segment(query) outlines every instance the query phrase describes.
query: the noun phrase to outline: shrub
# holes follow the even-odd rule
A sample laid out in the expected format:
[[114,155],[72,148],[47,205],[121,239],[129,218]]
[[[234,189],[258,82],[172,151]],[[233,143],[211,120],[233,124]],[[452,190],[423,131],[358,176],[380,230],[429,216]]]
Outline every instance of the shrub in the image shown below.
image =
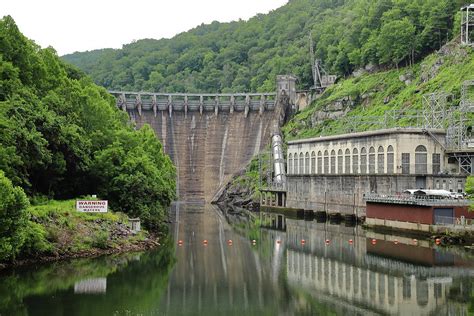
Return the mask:
[[52,245],[48,242],[47,237],[47,232],[43,226],[37,223],[29,221],[25,230],[25,240],[23,245],[21,249],[21,255],[34,256],[44,253],[50,252],[52,249]]
[[19,251],[25,240],[25,232],[28,220],[28,216],[26,210],[29,204],[29,202],[23,190],[18,187],[14,187],[9,179],[5,177],[3,171],[0,171],[0,261],[13,259]]

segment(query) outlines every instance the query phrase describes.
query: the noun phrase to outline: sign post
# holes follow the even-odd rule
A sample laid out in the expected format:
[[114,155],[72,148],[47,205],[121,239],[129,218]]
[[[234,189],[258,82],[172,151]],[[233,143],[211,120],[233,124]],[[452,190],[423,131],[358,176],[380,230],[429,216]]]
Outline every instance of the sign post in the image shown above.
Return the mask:
[[76,209],[78,212],[91,213],[107,213],[108,209],[108,201],[106,200],[92,201],[81,200],[83,201],[80,200],[76,201]]

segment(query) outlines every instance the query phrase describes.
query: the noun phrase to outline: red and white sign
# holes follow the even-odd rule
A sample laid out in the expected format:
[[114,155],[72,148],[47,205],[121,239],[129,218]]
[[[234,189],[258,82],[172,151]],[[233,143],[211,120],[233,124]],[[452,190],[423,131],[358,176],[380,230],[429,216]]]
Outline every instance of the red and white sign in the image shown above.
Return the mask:
[[77,202],[76,200],[76,209],[78,212],[95,213],[106,213],[108,210],[108,201],[106,200],[92,201],[82,201],[78,200]]

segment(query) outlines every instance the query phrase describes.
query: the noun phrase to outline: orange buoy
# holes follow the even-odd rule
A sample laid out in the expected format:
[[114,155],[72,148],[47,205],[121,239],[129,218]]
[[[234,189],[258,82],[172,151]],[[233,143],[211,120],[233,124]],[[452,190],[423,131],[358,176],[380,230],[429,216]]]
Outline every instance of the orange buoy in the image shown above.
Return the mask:
[[330,242],[329,238],[328,240],[327,238],[325,241],[326,244],[329,244]]
[[349,244],[353,244],[353,240],[351,239],[349,239]]
[[206,247],[208,244],[208,240],[203,240],[203,243]]
[[437,238],[436,240],[435,238],[435,242],[437,245],[441,244],[441,239]]
[[307,242],[303,239],[301,241],[302,246],[303,245]]
[[178,246],[182,246],[183,245],[183,241],[181,240],[178,241]]

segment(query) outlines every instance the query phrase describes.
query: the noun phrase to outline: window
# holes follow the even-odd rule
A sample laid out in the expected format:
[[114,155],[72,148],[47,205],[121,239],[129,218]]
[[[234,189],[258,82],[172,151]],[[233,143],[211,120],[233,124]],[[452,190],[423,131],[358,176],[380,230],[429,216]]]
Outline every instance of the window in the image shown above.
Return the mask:
[[299,160],[299,174],[303,174],[304,172],[304,157],[303,153],[300,153]]
[[324,173],[327,174],[329,173],[329,154],[327,150],[324,153]]
[[365,148],[364,147],[361,149],[360,158],[360,173],[365,174],[367,173],[367,153]]
[[288,157],[288,174],[292,174],[293,172],[293,160],[291,152]]
[[294,174],[298,174],[299,172],[298,159],[298,155],[296,152],[294,155],[294,165],[293,172]]
[[352,173],[357,174],[355,173],[359,173],[359,166],[358,151],[355,147],[353,150],[352,163]]
[[393,148],[390,144],[387,149],[387,172],[388,174],[392,174],[394,171],[394,157]]
[[316,172],[316,156],[314,150],[311,154],[311,174],[315,174]]
[[335,150],[332,150],[331,153],[331,174],[335,174],[336,172],[336,154]]
[[350,158],[351,154],[349,149],[346,149],[345,154],[345,172],[346,174],[350,174],[350,169],[351,167],[350,162],[351,164],[351,160]]
[[404,299],[406,300],[411,299],[411,282],[409,278],[404,276],[402,284],[403,288],[402,292],[403,298]]
[[337,160],[338,159],[337,163],[338,167],[338,174],[342,174],[343,172],[343,152],[340,148],[338,152],[338,156]]
[[420,145],[416,147],[415,152],[415,173],[418,174],[426,174],[427,172],[427,151],[425,146],[421,145]]
[[385,165],[384,156],[384,150],[382,146],[381,145],[378,149],[377,166],[377,170],[378,174],[384,174]]
[[321,174],[322,172],[322,163],[323,163],[322,159],[322,155],[321,151],[318,151],[318,156],[317,160],[318,158],[317,166],[318,174]]
[[434,175],[439,174],[441,171],[440,158],[440,154],[436,154],[436,153],[432,155],[432,171]]
[[310,168],[310,156],[308,152],[305,155],[305,174],[309,174]]
[[374,147],[370,147],[369,152],[369,173],[371,174],[375,174],[375,149]]
[[408,153],[402,153],[402,174],[410,174],[410,154]]

